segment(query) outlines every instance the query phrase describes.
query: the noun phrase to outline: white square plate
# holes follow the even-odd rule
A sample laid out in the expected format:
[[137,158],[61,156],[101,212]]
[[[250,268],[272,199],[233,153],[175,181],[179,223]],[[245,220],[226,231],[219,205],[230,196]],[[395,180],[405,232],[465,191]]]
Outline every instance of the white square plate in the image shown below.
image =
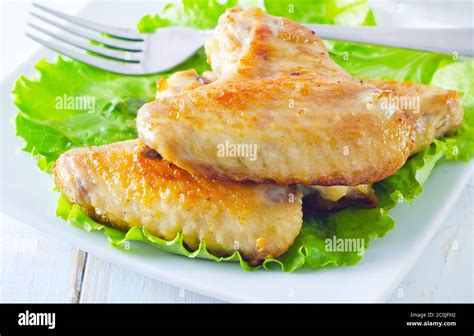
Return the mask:
[[[400,204],[391,212],[398,225],[382,239],[373,240],[362,261],[355,266],[309,271],[298,271],[290,274],[274,271],[245,272],[235,263],[217,263],[205,260],[195,260],[165,253],[145,244],[133,243],[131,251],[123,252],[109,246],[106,238],[99,232],[89,233],[70,226],[55,216],[58,194],[52,191],[52,177],[40,172],[30,155],[21,151],[23,140],[15,136],[13,121],[18,109],[12,103],[10,92],[17,77],[21,74],[31,75],[37,59],[53,54],[42,49],[7,77],[1,84],[1,178],[0,211],[4,214],[56,236],[85,251],[153,278],[196,292],[223,300],[237,302],[384,302],[404,277],[435,233],[467,182],[474,169],[474,165],[458,162],[444,162],[438,165],[426,184],[424,192],[412,205]],[[113,21],[125,24],[130,21],[130,12],[122,5],[111,8]],[[150,13],[150,4],[133,3],[133,13]],[[86,14],[97,14],[97,3],[86,8]]]

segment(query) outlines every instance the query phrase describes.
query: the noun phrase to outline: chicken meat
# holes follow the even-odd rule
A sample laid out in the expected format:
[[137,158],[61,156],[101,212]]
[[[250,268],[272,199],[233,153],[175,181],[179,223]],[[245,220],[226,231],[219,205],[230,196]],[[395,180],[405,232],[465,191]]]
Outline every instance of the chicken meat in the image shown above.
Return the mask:
[[78,205],[92,218],[122,230],[126,230],[135,227],[142,227],[152,234],[166,240],[173,240],[178,233],[182,231],[184,241],[190,249],[196,250],[201,242],[205,243],[209,251],[218,256],[228,256],[237,250],[254,265],[264,259],[277,257],[282,254],[292,245],[302,226],[302,194],[296,187],[267,184],[224,182],[210,180],[196,177],[162,159],[158,153],[142,144],[138,139],[96,147],[73,148],[59,157],[53,167],[55,182],[62,194],[71,202]]
[[[411,82],[400,82],[389,80],[367,80],[373,85],[388,92],[387,104],[397,105],[412,117],[416,122],[412,136],[414,140],[414,146],[410,154],[415,154],[430,145],[434,139],[456,132],[462,122],[463,112],[459,95],[456,91],[447,90]],[[371,185],[364,184],[355,186],[314,186],[312,191],[306,188],[308,194],[305,201],[307,207],[317,211],[337,211],[355,205],[361,205],[365,207],[374,207],[377,203],[377,198]],[[167,79],[161,78],[157,84],[157,98],[173,95],[185,90],[194,89],[209,84],[218,77],[213,73],[207,72],[200,76],[194,68],[189,70],[176,72]]]
[[377,181],[391,175],[404,164],[413,148],[412,132],[415,123],[408,113],[399,109],[383,109],[383,102],[388,93],[371,84],[354,78],[331,60],[322,40],[307,27],[284,18],[274,17],[257,8],[246,10],[232,8],[220,17],[214,36],[206,42],[207,57],[217,80],[205,86],[160,98],[143,106],[138,113],[137,126],[139,136],[145,144],[160,153],[165,159],[193,174],[215,179],[240,181],[273,182],[280,184],[330,185],[355,185]]

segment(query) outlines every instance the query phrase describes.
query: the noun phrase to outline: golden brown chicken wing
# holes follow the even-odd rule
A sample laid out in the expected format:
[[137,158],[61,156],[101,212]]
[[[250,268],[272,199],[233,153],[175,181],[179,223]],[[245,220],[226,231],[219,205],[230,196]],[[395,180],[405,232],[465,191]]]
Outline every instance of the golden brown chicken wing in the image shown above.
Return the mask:
[[218,79],[211,84],[178,94],[161,98],[144,106],[138,114],[137,125],[140,138],[150,147],[158,151],[165,159],[194,174],[223,180],[252,181],[271,181],[281,184],[299,183],[309,185],[356,185],[380,180],[392,174],[405,162],[412,148],[411,134],[413,125],[408,114],[400,110],[384,110],[381,105],[386,92],[350,76],[330,59],[321,39],[307,28],[290,20],[269,16],[259,9],[244,10],[230,9],[221,17],[215,35],[206,44],[208,58]]
[[145,228],[154,235],[171,241],[178,232],[183,232],[185,243],[192,249],[196,249],[201,241],[205,242],[209,250],[216,255],[225,256],[232,254],[234,250],[239,250],[246,259],[255,264],[266,258],[277,257],[286,251],[300,231],[302,223],[302,194],[294,187],[283,187],[270,184],[257,185],[252,183],[221,182],[196,177],[160,158],[159,154],[143,145],[137,139],[103,146],[72,149],[61,156],[56,162],[53,168],[56,184],[60,190],[70,201],[79,205],[90,217],[124,230],[137,226]]

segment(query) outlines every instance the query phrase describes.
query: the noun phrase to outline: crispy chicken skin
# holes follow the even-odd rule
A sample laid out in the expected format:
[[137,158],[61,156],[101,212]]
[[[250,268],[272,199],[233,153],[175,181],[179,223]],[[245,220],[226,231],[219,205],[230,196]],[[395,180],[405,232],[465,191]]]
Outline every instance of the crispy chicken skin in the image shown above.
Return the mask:
[[[355,185],[377,181],[393,174],[406,160],[413,147],[411,135],[414,125],[409,114],[400,110],[389,111],[380,106],[387,92],[350,76],[330,59],[322,40],[306,27],[286,19],[269,16],[259,8],[249,10],[231,9],[221,16],[215,35],[206,44],[208,59],[218,79],[206,86],[160,98],[142,107],[136,120],[139,136],[145,144],[159,152],[165,159],[193,174],[223,180],[273,182],[280,184],[300,183],[307,185]],[[254,146],[257,150],[256,159],[235,155],[219,155],[219,147],[225,144]]]
[[201,241],[205,242],[209,250],[216,255],[225,256],[232,254],[235,248],[254,265],[265,258],[277,257],[286,251],[300,231],[302,223],[302,194],[294,187],[284,187],[268,184],[221,182],[195,177],[165,161],[154,151],[146,147],[138,139],[97,147],[88,147],[72,149],[61,156],[56,162],[53,169],[56,184],[60,190],[70,201],[79,205],[90,217],[124,230],[137,226],[146,228],[152,234],[167,240],[172,240],[178,232],[183,232],[185,243],[192,249],[196,249]]

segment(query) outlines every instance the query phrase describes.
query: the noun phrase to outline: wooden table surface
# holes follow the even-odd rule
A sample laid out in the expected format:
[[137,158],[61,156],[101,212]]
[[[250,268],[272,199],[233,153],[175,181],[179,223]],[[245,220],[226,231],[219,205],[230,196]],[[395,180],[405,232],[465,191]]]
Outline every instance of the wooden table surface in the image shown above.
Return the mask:
[[[111,264],[59,241],[52,236],[46,235],[24,224],[0,216],[0,302],[218,302],[217,300],[184,290],[159,281],[153,280]],[[474,302],[473,285],[474,278],[473,269],[474,177],[473,177],[429,245],[388,301],[393,302]],[[18,18],[27,15],[31,4],[21,3],[10,6],[8,16],[1,17],[9,21],[1,23],[3,27],[10,27],[8,34],[2,34],[2,42],[14,44],[16,48],[4,55],[2,74],[8,69],[14,68],[37,47],[23,36],[23,27],[19,27]]]

